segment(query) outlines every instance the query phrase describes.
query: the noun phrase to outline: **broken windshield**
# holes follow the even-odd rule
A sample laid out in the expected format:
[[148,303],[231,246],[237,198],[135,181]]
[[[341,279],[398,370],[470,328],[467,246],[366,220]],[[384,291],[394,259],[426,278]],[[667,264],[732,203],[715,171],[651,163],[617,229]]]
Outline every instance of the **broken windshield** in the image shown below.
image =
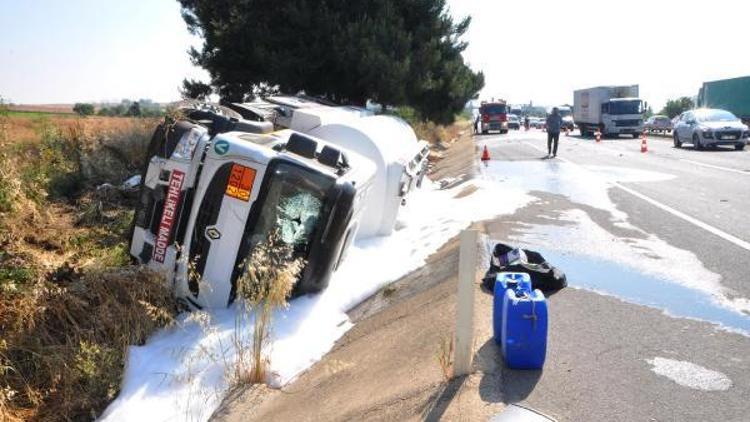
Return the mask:
[[310,244],[317,230],[324,221],[322,214],[326,195],[333,184],[333,179],[324,175],[287,163],[283,162],[272,168],[263,202],[255,205],[262,207],[257,222],[253,228],[250,240],[252,247],[264,241],[273,230],[277,230],[282,241],[293,249],[295,258],[307,258],[310,248]]

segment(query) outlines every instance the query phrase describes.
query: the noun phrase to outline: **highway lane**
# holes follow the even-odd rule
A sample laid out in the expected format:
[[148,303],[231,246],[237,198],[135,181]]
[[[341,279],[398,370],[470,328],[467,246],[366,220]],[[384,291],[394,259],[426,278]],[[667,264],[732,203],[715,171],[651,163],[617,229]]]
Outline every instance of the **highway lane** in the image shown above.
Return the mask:
[[[642,273],[623,276],[625,266],[614,263],[587,274],[596,280],[593,288],[579,288],[589,280],[572,279],[571,287],[549,297],[550,325],[547,361],[542,375],[510,370],[501,375],[504,393],[514,400],[563,420],[676,420],[697,421],[710,420],[745,421],[750,410],[745,398],[750,390],[750,362],[747,358],[750,336],[724,331],[689,310],[705,305],[685,288],[674,288]],[[484,223],[490,239],[508,241],[523,239],[541,251],[571,233],[580,241],[580,248],[607,248],[600,235],[602,230],[617,243],[629,243],[646,233],[677,249],[692,252],[705,269],[721,276],[720,285],[731,290],[729,298],[743,300],[750,297],[750,251],[741,246],[750,239],[750,176],[741,171],[750,161],[749,151],[697,152],[673,149],[669,140],[649,139],[649,154],[640,154],[640,139],[605,140],[600,144],[573,136],[562,137],[557,159],[546,160],[546,134],[534,131],[474,137],[478,147],[487,146],[492,160],[487,170],[507,171],[506,184],[515,179],[535,179],[545,166],[561,171],[543,172],[543,177],[556,178],[544,186],[556,191],[560,183],[587,185],[587,181],[569,177],[598,177],[608,173],[630,174],[632,169],[674,176],[611,183],[606,196],[638,231],[611,222],[618,219],[609,211],[598,209],[584,200],[538,189],[530,193],[540,199],[513,214]],[[685,365],[687,374],[697,367],[719,372],[732,385],[725,389],[704,388],[658,374],[652,367],[655,361],[668,361],[672,365]],[[551,260],[570,275],[576,262],[575,251],[558,254]],[[750,317],[734,310],[716,311],[742,329],[750,328]],[[571,212],[585,213],[596,226],[565,221]],[[623,294],[638,289],[647,291],[640,300]],[[585,169],[579,172],[562,171],[560,163]],[[717,374],[691,374],[688,379],[709,378]],[[632,286],[611,287],[610,283],[632,283]],[[606,166],[607,172],[586,171]],[[668,259],[664,259],[664,266],[675,265]],[[714,317],[709,310],[706,319]]]
[[[614,186],[609,190],[609,196],[619,209],[627,213],[632,224],[661,238],[673,246],[693,252],[707,268],[721,275],[723,285],[737,292],[737,296],[750,297],[750,251],[747,247],[750,243],[750,174],[741,169],[750,168],[750,150],[695,151],[690,149],[675,149],[669,139],[648,138],[649,153],[640,153],[640,140],[626,139],[607,139],[598,144],[592,139],[562,135],[557,159],[549,161],[566,161],[586,167],[601,166],[643,170],[673,176],[671,180],[620,182],[621,188]],[[546,133],[532,130],[528,132],[517,131],[504,135],[479,136],[474,138],[479,146],[488,145],[493,159],[510,161],[525,160],[539,160],[546,152]]]

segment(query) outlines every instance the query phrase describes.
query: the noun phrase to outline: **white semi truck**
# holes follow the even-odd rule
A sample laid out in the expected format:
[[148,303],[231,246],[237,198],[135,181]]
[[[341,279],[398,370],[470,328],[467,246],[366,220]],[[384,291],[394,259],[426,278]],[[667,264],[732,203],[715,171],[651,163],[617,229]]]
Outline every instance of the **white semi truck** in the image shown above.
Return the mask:
[[234,300],[236,281],[243,271],[243,263],[258,243],[264,241],[271,231],[278,231],[282,241],[293,249],[294,257],[305,260],[305,266],[294,289],[295,294],[315,292],[325,288],[331,275],[339,265],[356,234],[363,209],[374,180],[375,166],[369,159],[322,140],[289,129],[271,133],[267,122],[249,122],[198,110],[187,115],[195,118],[162,125],[156,130],[149,149],[149,158],[134,219],[130,253],[137,261],[162,273],[173,283],[176,297],[191,309],[225,307]]
[[645,104],[639,97],[639,85],[628,85],[626,86],[602,86],[574,91],[574,103],[573,116],[575,123],[580,129],[582,136],[589,136],[598,130],[605,136],[617,136],[621,134],[631,135],[635,139],[643,132],[643,113],[645,109]]

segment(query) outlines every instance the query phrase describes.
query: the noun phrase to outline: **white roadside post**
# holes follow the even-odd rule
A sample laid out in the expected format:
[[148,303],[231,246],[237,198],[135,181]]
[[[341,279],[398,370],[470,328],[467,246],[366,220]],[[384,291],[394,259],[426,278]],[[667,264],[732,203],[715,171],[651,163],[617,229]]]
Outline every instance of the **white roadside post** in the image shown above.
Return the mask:
[[456,307],[456,321],[453,375],[455,377],[469,374],[471,367],[473,339],[474,289],[474,283],[476,274],[478,230],[463,230],[460,236],[458,287]]

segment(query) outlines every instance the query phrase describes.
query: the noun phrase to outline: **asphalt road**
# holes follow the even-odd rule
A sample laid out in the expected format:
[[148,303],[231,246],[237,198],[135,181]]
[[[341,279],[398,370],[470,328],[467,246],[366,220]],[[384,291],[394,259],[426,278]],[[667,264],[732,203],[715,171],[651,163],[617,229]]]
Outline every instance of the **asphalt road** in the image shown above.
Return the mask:
[[[611,166],[659,172],[675,176],[672,180],[620,183],[630,191],[617,187],[610,189],[609,194],[619,209],[627,213],[632,224],[663,239],[673,246],[694,252],[707,268],[722,276],[722,284],[736,291],[741,296],[750,298],[750,146],[741,152],[727,146],[717,150],[697,151],[690,147],[674,148],[671,139],[662,137],[650,137],[647,142],[648,153],[640,153],[640,141],[626,138],[603,140],[597,144],[593,139],[562,135],[557,159],[583,165]],[[528,160],[540,158],[546,152],[546,133],[533,130],[528,132],[515,131],[505,135],[476,136],[476,142],[489,147],[493,160]],[[634,191],[708,226],[744,242],[744,247],[722,237],[634,195]]]
[[[715,323],[669,316],[658,305],[646,306],[619,297],[576,288],[562,291],[549,299],[551,319],[547,362],[541,374],[507,371],[503,373],[505,402],[517,401],[563,420],[649,420],[750,421],[750,337],[719,329]],[[648,138],[648,153],[640,153],[640,139],[610,139],[597,143],[592,139],[562,135],[557,157],[544,163],[565,162],[583,166],[603,166],[663,173],[675,176],[668,180],[619,183],[611,186],[607,194],[619,211],[626,213],[630,224],[674,247],[692,252],[707,269],[721,276],[720,284],[732,290],[735,298],[750,297],[750,165],[750,151],[696,151],[691,148],[676,149],[669,138]],[[558,195],[533,192],[540,200],[508,216],[484,223],[491,238],[502,240],[517,238],[536,224],[563,224],[555,220],[561,211],[579,209],[606,228],[605,220],[595,208]],[[480,148],[486,145],[494,162],[534,162],[546,155],[546,133],[532,131],[500,135],[478,136],[474,140]],[[708,391],[678,383],[672,378],[656,374],[650,365],[656,357],[692,364],[721,373],[731,381],[731,387],[721,391]],[[607,229],[612,237],[626,236],[616,226]],[[745,325],[750,315],[736,316]],[[687,378],[711,377],[694,373]]]

